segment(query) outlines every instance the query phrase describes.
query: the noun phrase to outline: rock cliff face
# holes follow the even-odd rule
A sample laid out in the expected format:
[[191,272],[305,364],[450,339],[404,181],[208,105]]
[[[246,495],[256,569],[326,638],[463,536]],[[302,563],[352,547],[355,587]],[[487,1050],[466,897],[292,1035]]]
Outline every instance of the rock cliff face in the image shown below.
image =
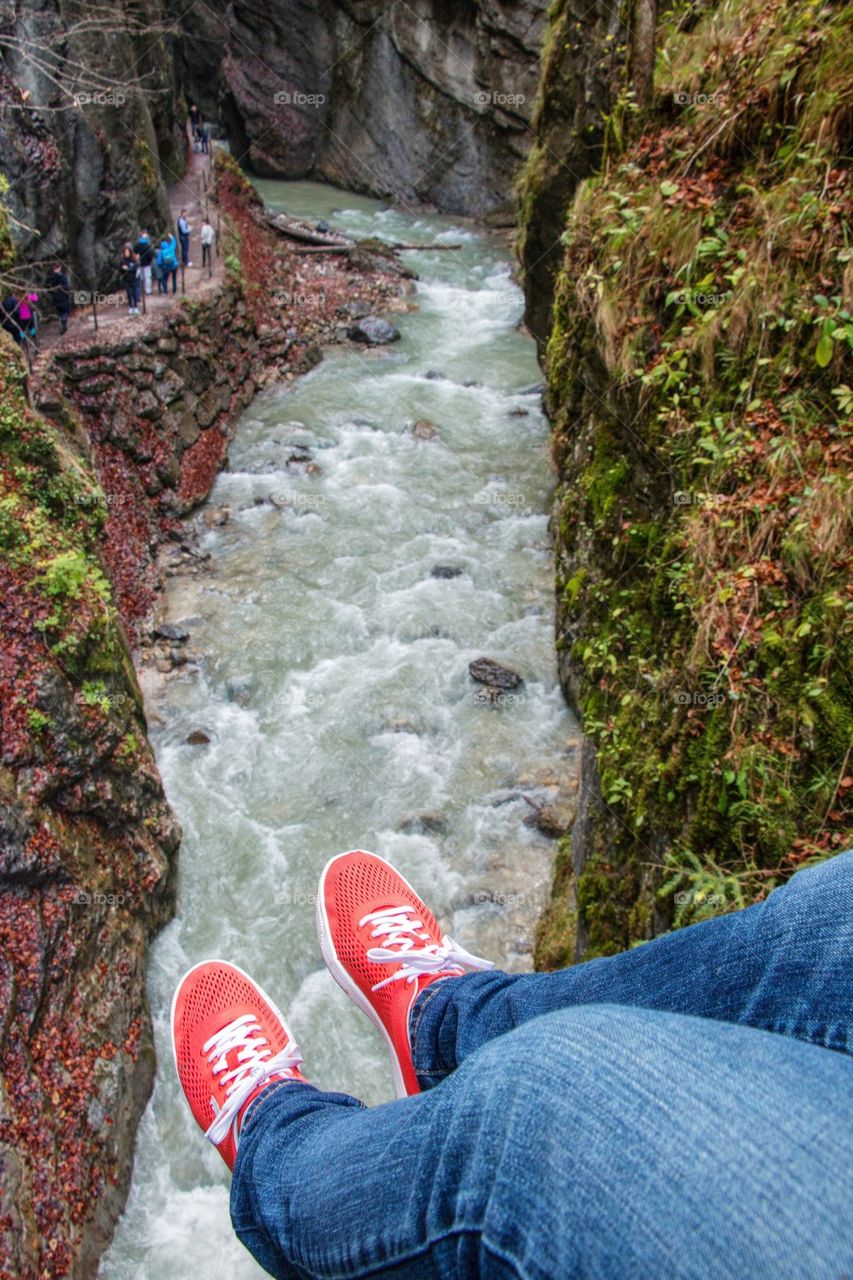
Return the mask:
[[[840,50],[849,45],[851,7],[769,6],[754,1],[663,19],[656,97],[640,114],[618,78],[609,94],[602,171],[576,184],[534,153],[527,173],[523,229],[529,306],[539,316],[543,289],[554,298],[553,315],[540,315],[559,480],[553,516],[557,555],[557,624],[561,679],[586,733],[577,821],[559,856],[553,903],[538,940],[537,962],[545,967],[618,951],[661,931],[755,902],[803,863],[832,855],[851,843],[853,703],[848,676],[853,645],[850,620],[849,389],[844,378],[853,283],[844,231],[852,206],[849,171],[840,159],[850,126],[849,69]],[[568,3],[556,5],[538,120],[569,121],[581,110]],[[560,238],[550,283],[540,280],[537,252]]]
[[0,632],[0,916],[2,1003],[0,1034],[0,1264],[4,1277],[91,1276],[126,1195],[135,1126],[150,1089],[154,1068],[143,964],[146,942],[172,911],[178,831],[169,811],[146,735],[142,706],[123,628],[98,552],[98,540],[106,513],[71,419],[59,430],[28,407],[20,357],[3,334],[0,361],[3,395],[0,417]]
[[[511,3],[506,0],[422,0],[390,6],[380,0],[357,3],[290,0],[259,6],[237,1],[226,6],[220,2],[197,23],[195,12],[187,19],[181,50],[188,95],[194,94],[209,115],[225,115],[235,152],[259,174],[287,178],[313,177],[356,190],[413,203],[428,202],[448,212],[480,214],[508,205],[515,175],[532,139],[529,122],[538,80],[538,63],[546,5],[539,0]],[[222,48],[218,86],[214,76],[213,48]]]
[[21,283],[41,280],[47,263],[57,255],[68,265],[79,289],[114,287],[116,247],[147,223],[153,232],[171,222],[163,183],[180,177],[185,163],[181,122],[176,119],[173,59],[166,40],[165,6],[157,0],[143,0],[130,11],[117,0],[74,12],[55,0],[35,0],[3,14],[0,65],[0,171],[11,187],[5,200],[19,224],[11,228],[18,264],[39,263],[38,269]]
[[525,319],[543,354],[550,329],[555,277],[563,256],[562,237],[572,196],[580,183],[597,170],[601,162],[607,121],[621,88],[627,64],[626,9],[603,0],[558,0],[550,7],[550,20],[542,55],[541,78],[531,123],[534,140],[522,177],[519,228],[519,252],[525,280],[526,306]]

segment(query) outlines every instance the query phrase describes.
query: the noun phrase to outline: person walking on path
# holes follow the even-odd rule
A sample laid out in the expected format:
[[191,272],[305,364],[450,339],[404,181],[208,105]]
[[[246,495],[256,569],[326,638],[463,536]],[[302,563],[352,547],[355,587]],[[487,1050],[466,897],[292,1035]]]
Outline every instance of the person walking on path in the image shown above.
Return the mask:
[[33,357],[37,354],[39,345],[38,340],[39,316],[38,308],[39,294],[32,292],[26,294],[19,304],[18,311],[18,317],[23,335],[23,340],[28,350],[28,354]]
[[140,234],[134,249],[139,261],[140,272],[146,296],[152,296],[152,267],[154,256],[154,248],[147,231],[143,229]]
[[186,209],[181,209],[177,222],[177,226],[181,250],[181,263],[186,268],[192,265],[189,258],[190,238],[191,228],[186,216]]
[[61,334],[66,332],[71,309],[71,294],[69,277],[64,271],[60,262],[56,260],[46,278],[45,285],[58,320]]
[[208,219],[206,217],[202,223],[200,231],[200,242],[202,250],[202,269],[207,266],[210,267],[212,260],[212,251],[215,238],[215,233],[213,228]]
[[157,255],[157,264],[160,271],[160,289],[163,294],[168,294],[169,277],[171,277],[173,294],[177,293],[177,283],[178,263],[174,236],[168,235],[163,237]]
[[128,314],[132,316],[139,315],[139,262],[130,242],[126,242],[119,265],[119,275],[126,294],[128,305]]
[[321,875],[316,912],[321,953],[336,982],[382,1032],[399,1100],[366,1110],[354,1097],[313,1087],[302,1072],[302,1055],[277,1005],[245,972],[212,959],[190,968],[175,991],[170,1021],[177,1074],[193,1116],[232,1171],[231,1216],[236,1233],[258,1263],[279,1280],[370,1277],[404,1280],[622,1280],[625,1276],[693,1280],[783,1276],[803,1280],[850,1275],[853,1262],[853,850],[801,871],[757,905],[661,936],[632,950],[552,973],[506,974],[447,937],[413,887],[384,858],[353,850],[333,857]]
[[202,120],[201,113],[199,107],[194,102],[189,105],[188,112],[188,117],[192,135],[200,127]]

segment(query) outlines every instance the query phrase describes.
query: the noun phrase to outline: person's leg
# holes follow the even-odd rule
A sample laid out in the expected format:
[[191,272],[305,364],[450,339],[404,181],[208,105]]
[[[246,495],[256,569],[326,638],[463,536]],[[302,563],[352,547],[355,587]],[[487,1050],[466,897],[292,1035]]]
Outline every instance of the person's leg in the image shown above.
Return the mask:
[[853,851],[800,872],[758,905],[662,936],[625,953],[584,963],[556,973],[513,975],[492,971],[432,983],[418,996],[409,1024],[415,1070],[421,1089],[438,1083],[484,1043],[531,1019],[559,1008],[606,1002],[702,1016],[776,1032],[847,1053],[853,1053]]
[[261,1265],[278,1278],[392,1276],[400,1280],[453,1280],[457,1277],[610,1280],[615,1276],[755,1280],[834,1280],[853,1271],[853,1177],[853,1063],[843,1055],[749,1028],[652,1011],[610,1005],[563,1010],[529,1022],[479,1051],[437,1090],[365,1111],[351,1098],[289,1083],[268,1086],[250,1106],[243,1124],[231,1192],[232,1220],[237,1234]]

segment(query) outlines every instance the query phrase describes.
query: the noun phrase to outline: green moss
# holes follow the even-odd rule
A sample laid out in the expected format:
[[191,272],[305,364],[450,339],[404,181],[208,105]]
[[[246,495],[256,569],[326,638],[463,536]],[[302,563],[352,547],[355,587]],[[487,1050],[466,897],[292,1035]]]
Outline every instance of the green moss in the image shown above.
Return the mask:
[[558,842],[551,901],[538,922],[534,944],[535,961],[537,969],[553,970],[565,967],[573,962],[576,942],[577,912],[573,894],[571,836],[565,836]]
[[[56,665],[79,693],[81,703],[106,715],[112,711],[111,690],[133,690],[141,712],[141,701],[130,655],[99,555],[99,537],[107,511],[101,491],[66,434],[30,408],[20,353],[0,336],[0,552],[6,580],[19,603],[20,622],[29,624],[33,634],[26,641],[23,628],[16,633],[17,661],[27,664],[20,677]],[[30,705],[25,716],[31,734],[42,743],[51,723],[37,706]]]

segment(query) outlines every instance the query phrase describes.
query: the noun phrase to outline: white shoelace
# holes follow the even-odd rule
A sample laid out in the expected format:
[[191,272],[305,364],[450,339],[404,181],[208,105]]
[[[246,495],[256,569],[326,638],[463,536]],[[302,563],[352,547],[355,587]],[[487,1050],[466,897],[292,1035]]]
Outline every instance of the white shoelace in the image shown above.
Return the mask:
[[[272,1055],[260,1024],[253,1014],[245,1014],[230,1023],[206,1041],[201,1051],[207,1055],[213,1074],[226,1089],[226,1100],[204,1135],[216,1146],[227,1137],[230,1126],[248,1097],[258,1086],[276,1075],[286,1078],[291,1071],[301,1065],[303,1060],[298,1045],[290,1042],[279,1053]],[[229,1070],[228,1054],[236,1051],[236,1065]],[[235,1145],[238,1136],[235,1128]]]
[[[377,964],[402,963],[399,969],[373,986],[372,990],[377,991],[391,982],[404,980],[411,985],[421,974],[460,971],[464,969],[487,970],[495,967],[492,962],[474,956],[445,934],[439,944],[433,943],[413,907],[403,905],[379,909],[363,917],[358,924],[361,929],[372,922],[371,938],[385,938],[381,945],[368,949],[367,958]],[[426,946],[419,947],[418,942],[426,942]]]

